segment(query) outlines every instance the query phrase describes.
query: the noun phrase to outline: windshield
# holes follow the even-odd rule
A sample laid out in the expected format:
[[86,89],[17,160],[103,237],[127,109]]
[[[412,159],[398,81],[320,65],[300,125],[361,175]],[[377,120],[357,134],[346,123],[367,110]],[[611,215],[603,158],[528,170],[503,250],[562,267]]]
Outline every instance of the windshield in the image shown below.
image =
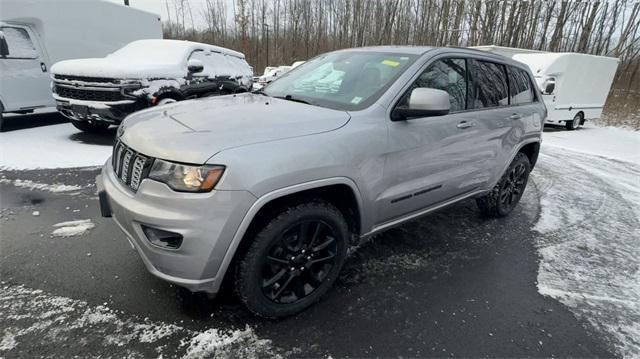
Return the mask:
[[269,96],[282,98],[340,110],[359,110],[367,107],[377,100],[382,94],[409,65],[416,59],[417,55],[363,51],[361,52],[350,51],[346,52],[335,52],[321,55],[289,72],[267,86],[262,92]]

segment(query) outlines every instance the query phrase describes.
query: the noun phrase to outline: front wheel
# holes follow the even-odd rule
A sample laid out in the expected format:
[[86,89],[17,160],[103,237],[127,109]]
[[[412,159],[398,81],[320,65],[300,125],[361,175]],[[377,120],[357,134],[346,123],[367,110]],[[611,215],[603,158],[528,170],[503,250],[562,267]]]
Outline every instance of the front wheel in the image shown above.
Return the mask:
[[526,187],[531,167],[528,157],[523,153],[519,152],[516,156],[504,174],[494,188],[487,194],[477,199],[476,202],[480,210],[486,215],[496,217],[505,217],[513,210],[519,201]]
[[324,202],[312,202],[290,207],[273,218],[258,232],[246,253],[238,264],[235,281],[236,292],[248,309],[257,315],[268,318],[284,317],[298,313],[318,301],[334,283],[345,260],[349,235],[349,229],[341,212],[331,204]]
[[74,120],[70,120],[73,126],[80,130],[84,132],[91,133],[104,133],[108,129],[110,125],[108,123],[100,122],[78,121]]

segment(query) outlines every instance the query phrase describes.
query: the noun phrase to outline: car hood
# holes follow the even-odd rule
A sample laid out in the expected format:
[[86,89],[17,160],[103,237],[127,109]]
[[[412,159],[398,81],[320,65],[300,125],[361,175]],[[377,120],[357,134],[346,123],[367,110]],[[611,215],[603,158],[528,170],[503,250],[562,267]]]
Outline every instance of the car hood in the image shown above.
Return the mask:
[[167,63],[139,60],[135,61],[123,61],[120,59],[107,57],[105,58],[98,58],[78,59],[61,61],[56,63],[52,66],[51,71],[54,75],[72,75],[77,76],[131,79],[170,78],[183,78],[186,74],[186,70],[181,64]]
[[344,126],[350,119],[348,112],[334,110],[260,95],[246,94],[214,97],[178,102],[139,112],[128,117],[121,125],[119,131],[122,141],[136,151],[152,157],[186,163],[203,164],[212,156],[223,150],[241,146],[331,131]]

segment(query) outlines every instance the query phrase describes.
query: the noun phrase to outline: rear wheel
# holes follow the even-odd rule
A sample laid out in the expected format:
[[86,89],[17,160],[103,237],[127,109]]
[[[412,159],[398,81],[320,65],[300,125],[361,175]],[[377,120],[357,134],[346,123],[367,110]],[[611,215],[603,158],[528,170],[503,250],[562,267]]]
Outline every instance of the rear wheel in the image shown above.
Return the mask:
[[104,133],[108,129],[110,125],[108,123],[100,122],[80,121],[74,120],[70,120],[73,126],[82,131],[89,133]]
[[492,190],[487,194],[477,199],[476,202],[480,210],[486,215],[496,217],[503,217],[508,215],[515,207],[519,201],[526,187],[531,167],[528,157],[523,153],[519,152],[516,156],[500,180]]
[[323,202],[312,202],[290,207],[273,218],[258,233],[237,267],[235,288],[240,298],[250,311],[262,317],[273,318],[288,316],[298,313],[318,301],[334,283],[345,260],[349,230],[346,222],[340,211],[330,204]]
[[564,127],[568,130],[576,130],[581,124],[583,120],[583,116],[581,112],[578,112],[574,117],[572,121],[567,121]]

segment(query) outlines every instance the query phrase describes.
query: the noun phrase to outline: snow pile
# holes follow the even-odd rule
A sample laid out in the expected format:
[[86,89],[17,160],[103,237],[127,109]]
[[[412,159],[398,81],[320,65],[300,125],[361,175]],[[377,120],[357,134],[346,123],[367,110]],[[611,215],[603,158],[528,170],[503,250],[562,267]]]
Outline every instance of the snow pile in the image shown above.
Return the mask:
[[53,193],[66,192],[77,191],[82,189],[82,187],[77,185],[67,185],[59,183],[53,184],[46,184],[34,182],[30,180],[23,180],[17,179],[13,181],[4,178],[0,179],[0,183],[4,183],[8,184],[13,183],[13,185],[17,187],[26,188],[30,190],[35,190],[48,191]]
[[77,220],[58,223],[53,225],[56,229],[52,232],[52,236],[57,237],[65,237],[78,236],[82,235],[86,233],[91,229],[95,227],[94,222],[93,224],[89,218],[84,220]]
[[[252,329],[248,326],[243,329],[226,331],[211,329],[202,332],[189,330],[178,325],[125,316],[122,312],[116,312],[106,305],[90,306],[87,302],[47,294],[40,290],[35,290],[20,286],[8,285],[3,283],[0,287],[0,329],[0,356],[12,357],[27,352],[43,352],[43,348],[76,348],[80,352],[99,348],[100,352],[93,352],[96,356],[105,355],[112,357],[190,357],[243,358],[276,357],[277,353],[268,340],[258,338]],[[48,353],[55,357],[56,353]]]
[[73,136],[86,136],[70,124],[66,123],[57,125],[0,133],[0,169],[24,169],[47,168],[59,168],[97,166],[104,164],[111,154],[112,146],[108,145],[99,145],[89,144],[74,140]]
[[622,357],[640,357],[640,238],[640,133],[608,128],[588,128],[574,132],[545,133],[542,150],[536,170],[531,174],[541,195],[541,215],[534,229],[541,233],[537,245],[541,259],[538,276],[538,289],[540,293],[557,299],[569,307],[577,316],[586,320],[607,336]]
[[[243,358],[255,357],[255,352],[268,352],[271,344],[270,340],[258,339],[250,327],[246,326],[244,330],[228,331],[223,331],[216,329],[210,329],[193,336],[190,340],[182,342],[182,346],[188,345],[185,353],[184,358],[202,358],[209,357],[213,358],[234,357],[238,355]],[[229,348],[235,348],[233,351],[234,355],[230,356]]]

